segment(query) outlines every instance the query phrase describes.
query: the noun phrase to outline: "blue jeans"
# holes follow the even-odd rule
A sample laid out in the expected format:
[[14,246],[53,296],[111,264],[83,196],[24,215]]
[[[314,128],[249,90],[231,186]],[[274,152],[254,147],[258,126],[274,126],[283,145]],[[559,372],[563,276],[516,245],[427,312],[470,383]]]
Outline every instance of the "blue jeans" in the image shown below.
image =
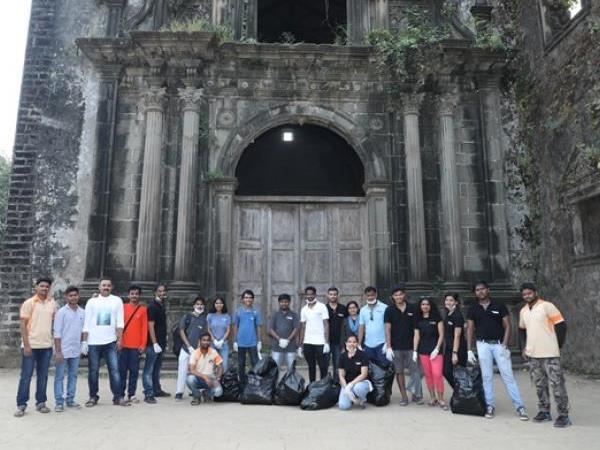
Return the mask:
[[65,401],[63,388],[64,386],[64,381],[65,367],[67,370],[67,390],[66,401],[67,405],[73,405],[76,392],[77,378],[80,357],[79,356],[72,358],[65,358],[62,362],[55,365],[55,375],[54,386],[55,406],[64,406],[64,401]]
[[246,364],[246,358],[247,352],[250,356],[251,365],[252,367],[259,361],[257,347],[255,346],[253,347],[238,347],[238,368],[240,379],[242,383],[246,383],[246,370],[245,372]]
[[324,354],[326,365],[326,371],[329,372],[329,365],[331,361],[333,370],[333,377],[335,382],[339,381],[338,367],[339,359],[342,349],[340,345],[334,344],[330,344],[330,351],[328,354]]
[[[369,393],[370,386],[368,380],[363,380],[353,386],[352,391],[357,398],[362,402],[366,401],[367,394]],[[347,410],[351,409],[353,403],[350,398],[346,393],[343,387],[340,391],[338,402],[339,408],[342,410]]]
[[164,350],[160,353],[155,353],[152,345],[149,345],[146,349],[146,357],[144,365],[143,374],[142,378],[144,395],[152,397],[153,396],[162,390],[160,383],[160,373],[162,365]]
[[113,395],[113,400],[118,400],[121,396],[121,380],[119,372],[117,351],[115,342],[110,343],[101,345],[89,345],[89,365],[88,382],[90,398],[98,399],[99,383],[99,372],[100,362],[103,357],[106,362],[109,376],[110,388]]
[[30,384],[35,365],[36,375],[36,406],[47,401],[47,395],[46,393],[49,367],[52,354],[52,348],[47,348],[43,349],[32,349],[32,356],[25,356],[22,351],[22,358],[20,379],[18,387],[17,398],[17,406],[21,409],[25,409],[29,400],[30,392]]
[[290,352],[277,352],[273,351],[271,357],[275,361],[277,365],[280,372],[285,359],[285,366],[288,371],[291,368],[295,360],[296,355],[296,351]]
[[185,381],[187,385],[191,391],[194,398],[200,398],[200,391],[204,390],[208,390],[210,397],[220,397],[223,393],[223,389],[221,385],[217,383],[217,387],[213,388],[209,388],[208,384],[202,379],[194,375],[190,374]]
[[493,363],[495,361],[505,386],[515,408],[516,409],[524,406],[518,386],[513,375],[511,359],[505,355],[503,346],[499,343],[495,344],[491,344],[477,340],[477,348],[479,363],[481,370],[485,399],[487,406],[495,407],[493,383]]
[[375,347],[371,347],[365,346],[364,349],[370,361],[374,361],[379,365],[383,367],[387,367],[390,363],[386,358],[386,356],[382,351],[384,344],[383,342]]
[[[227,371],[228,367],[229,349],[228,342],[225,341],[222,346],[221,349],[215,349],[219,354],[223,360],[223,372]],[[214,345],[213,348],[215,348]]]
[[119,370],[122,383],[121,388],[121,396],[125,397],[126,386],[128,396],[131,397],[135,396],[139,374],[140,362],[140,354],[138,349],[127,348],[123,348],[119,353]]

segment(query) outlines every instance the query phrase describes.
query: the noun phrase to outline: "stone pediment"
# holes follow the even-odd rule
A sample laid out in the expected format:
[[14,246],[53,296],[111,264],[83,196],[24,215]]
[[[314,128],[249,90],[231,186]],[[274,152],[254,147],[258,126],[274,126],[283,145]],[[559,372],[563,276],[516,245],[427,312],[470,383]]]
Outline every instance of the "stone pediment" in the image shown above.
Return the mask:
[[561,188],[570,204],[587,197],[590,192],[598,190],[600,186],[600,169],[586,156],[584,151],[577,146],[572,152],[561,180]]

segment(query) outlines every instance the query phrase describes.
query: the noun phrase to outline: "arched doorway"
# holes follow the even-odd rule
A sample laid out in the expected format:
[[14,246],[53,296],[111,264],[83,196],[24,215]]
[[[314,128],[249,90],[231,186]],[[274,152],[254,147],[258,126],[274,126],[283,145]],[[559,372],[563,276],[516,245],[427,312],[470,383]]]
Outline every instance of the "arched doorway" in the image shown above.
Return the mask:
[[284,292],[293,296],[295,310],[301,307],[300,294],[306,285],[316,286],[319,296],[325,295],[327,288],[335,284],[345,301],[360,298],[365,285],[369,283],[370,265],[369,258],[367,206],[363,185],[365,176],[362,162],[352,147],[338,134],[322,126],[286,124],[267,130],[246,147],[238,162],[235,172],[238,181],[233,216],[233,291],[235,295],[246,289],[252,289],[256,296],[256,305],[268,319],[277,306],[277,296]]

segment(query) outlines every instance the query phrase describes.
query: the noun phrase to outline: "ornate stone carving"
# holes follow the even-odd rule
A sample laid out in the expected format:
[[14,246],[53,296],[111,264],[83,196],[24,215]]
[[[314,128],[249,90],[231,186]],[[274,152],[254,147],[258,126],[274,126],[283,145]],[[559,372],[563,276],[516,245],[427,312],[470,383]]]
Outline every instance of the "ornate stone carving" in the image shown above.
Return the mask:
[[161,111],[164,109],[165,103],[167,96],[166,88],[152,88],[142,92],[141,97],[141,107],[142,111],[147,112],[151,110],[156,110]]
[[197,89],[193,87],[186,87],[178,90],[178,95],[182,102],[184,111],[189,110],[198,111],[201,103],[204,97],[204,89]]
[[457,94],[452,92],[453,93],[445,93],[439,96],[438,101],[438,105],[439,111],[441,115],[453,115],[454,110],[458,104],[459,98]]
[[418,115],[420,107],[424,98],[424,94],[420,93],[418,94],[412,93],[408,93],[403,95],[401,100],[404,114],[413,114]]

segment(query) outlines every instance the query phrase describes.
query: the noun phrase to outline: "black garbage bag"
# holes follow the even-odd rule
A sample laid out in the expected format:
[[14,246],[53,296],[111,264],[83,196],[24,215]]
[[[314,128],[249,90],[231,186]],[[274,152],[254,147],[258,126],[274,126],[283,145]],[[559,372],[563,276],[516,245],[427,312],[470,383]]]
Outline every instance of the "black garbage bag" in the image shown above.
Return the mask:
[[308,384],[307,393],[305,397],[301,402],[301,408],[304,410],[317,410],[331,408],[337,403],[339,395],[340,389],[339,385],[334,384],[332,377],[328,375],[321,380]]
[[241,383],[240,385],[239,375],[237,367],[230,367],[224,374],[221,380],[221,385],[223,389],[223,394],[219,397],[215,397],[214,401],[221,402],[240,402]]
[[305,394],[305,380],[296,370],[296,365],[295,361],[291,368],[289,368],[277,385],[275,393],[274,403],[277,405],[292,406],[299,406]]
[[483,389],[482,376],[479,368],[472,366],[466,367],[456,366],[454,370],[454,377],[455,385],[450,404],[452,412],[456,414],[464,414],[469,415],[484,416],[486,404]]
[[387,365],[386,367],[382,367],[371,360],[369,363],[369,377],[374,389],[367,396],[367,401],[376,406],[385,406],[390,403],[391,399],[393,384],[395,373],[392,365]]
[[275,389],[278,377],[278,369],[276,363],[271,357],[261,359],[248,373],[246,383],[243,389],[240,399],[242,404],[256,404],[271,405],[273,401]]

